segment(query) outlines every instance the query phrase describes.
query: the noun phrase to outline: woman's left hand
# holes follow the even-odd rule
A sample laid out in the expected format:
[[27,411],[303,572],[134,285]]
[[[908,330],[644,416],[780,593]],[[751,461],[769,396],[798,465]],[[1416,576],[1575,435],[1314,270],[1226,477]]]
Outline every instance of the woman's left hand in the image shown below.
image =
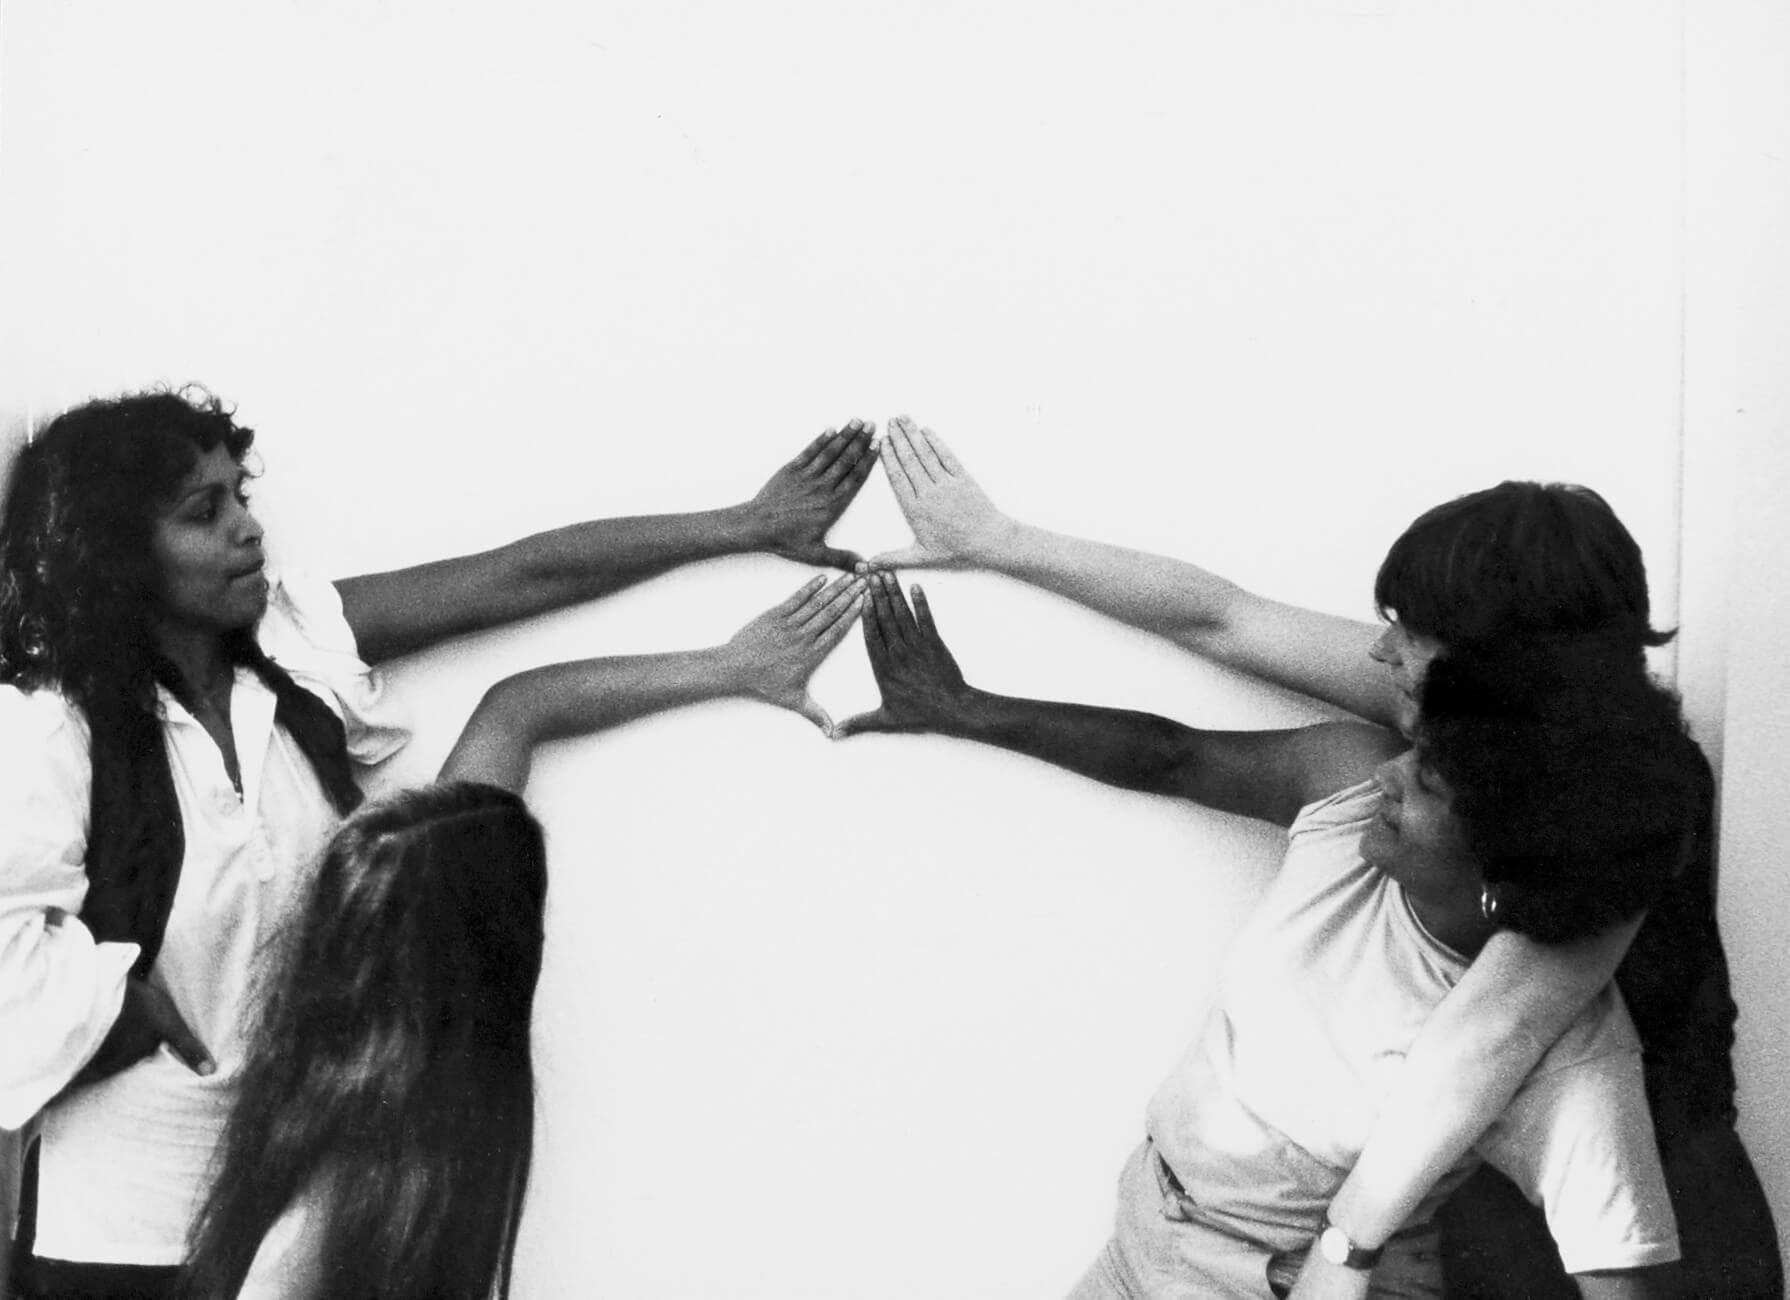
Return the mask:
[[823,577],[814,578],[780,604],[753,619],[731,638],[725,648],[744,691],[766,702],[801,714],[830,736],[833,726],[830,716],[810,695],[807,683],[820,664],[846,634],[864,606],[865,579],[846,574],[827,584]]
[[793,459],[778,470],[745,507],[763,541],[760,548],[799,562],[850,570],[862,561],[856,553],[831,547],[826,542],[827,533],[855,497],[877,460],[871,443],[875,424],[854,419],[838,430],[826,430]]

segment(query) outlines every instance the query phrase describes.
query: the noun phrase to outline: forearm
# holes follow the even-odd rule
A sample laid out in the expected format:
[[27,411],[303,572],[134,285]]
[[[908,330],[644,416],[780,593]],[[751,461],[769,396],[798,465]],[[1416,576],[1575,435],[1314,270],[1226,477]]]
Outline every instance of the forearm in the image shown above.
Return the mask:
[[336,583],[362,658],[374,664],[416,651],[450,637],[476,632],[612,593],[688,563],[758,549],[765,545],[764,524],[754,513],[741,506],[702,512],[593,520],[534,534],[493,550],[387,572],[344,579]]
[[1382,1108],[1382,1119],[1330,1208],[1330,1217],[1356,1240],[1369,1245],[1383,1242],[1408,1219],[1429,1191],[1503,1111],[1546,1050],[1608,982],[1639,925],[1638,920],[1584,943],[1551,948],[1507,931],[1496,934],[1424,1026]]
[[704,649],[651,655],[603,658],[549,665],[504,678],[484,694],[443,767],[441,778],[484,781],[520,791],[527,781],[533,749],[544,741],[611,728],[636,718],[711,699],[750,693],[747,674],[726,645]]
[[763,549],[769,540],[762,521],[743,505],[714,510],[679,514],[622,517],[583,522],[532,535],[510,544],[498,553],[507,571],[519,582],[523,597],[548,609],[608,594],[687,563]]
[[1059,595],[1230,668],[1332,704],[1380,725],[1395,725],[1399,709],[1388,678],[1367,654],[1379,632],[1373,625],[1269,600],[1205,569],[1181,560],[1011,522],[989,532],[978,564]]
[[1669,1270],[1665,1268],[1646,1268],[1635,1270],[1579,1274],[1573,1279],[1583,1300],[1665,1300],[1679,1293],[1671,1283]]
[[0,1037],[8,1044],[0,1056],[0,1128],[20,1128],[44,1105],[67,1089],[104,1044],[121,1018],[129,969],[138,952],[134,944],[96,944],[76,917],[51,915],[40,922],[13,915],[0,922]]
[[990,530],[982,550],[971,558],[972,563],[1056,593],[1123,623],[1197,648],[1198,643],[1220,638],[1237,606],[1248,594],[1235,584],[1197,566],[1173,558],[1053,532],[1016,521],[1005,521],[1004,526]]
[[1148,713],[1071,703],[1005,697],[966,686],[952,710],[938,714],[933,728],[940,734],[976,741],[1041,760],[1106,784],[1147,793],[1174,793],[1189,758],[1188,739],[1198,733],[1180,723]]

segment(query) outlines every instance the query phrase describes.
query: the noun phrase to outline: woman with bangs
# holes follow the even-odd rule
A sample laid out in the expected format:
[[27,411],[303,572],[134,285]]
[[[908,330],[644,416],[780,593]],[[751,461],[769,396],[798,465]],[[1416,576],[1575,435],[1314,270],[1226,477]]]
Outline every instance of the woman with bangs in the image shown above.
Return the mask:
[[[1651,627],[1644,564],[1637,544],[1599,495],[1581,487],[1512,482],[1444,504],[1421,516],[1394,544],[1375,584],[1384,628],[1271,601],[1185,562],[1041,530],[1002,515],[938,435],[896,416],[882,446],[884,467],[915,535],[911,546],[873,558],[874,565],[987,569],[1035,584],[1234,669],[1335,705],[1378,727],[1409,732],[1427,667],[1441,652],[1520,634],[1599,635],[1615,646],[1610,671],[1645,675],[1644,650],[1670,638]],[[1381,1245],[1411,1217],[1439,1178],[1497,1116],[1547,1048],[1615,974],[1642,1036],[1650,1107],[1684,1246],[1676,1293],[1689,1297],[1773,1297],[1784,1292],[1779,1247],[1764,1192],[1734,1129],[1733,1002],[1714,913],[1713,838],[1705,825],[1689,827],[1697,850],[1646,915],[1556,948],[1507,931],[1494,936],[1415,1042],[1384,1118],[1331,1205],[1331,1221],[1364,1251]],[[1573,1294],[1535,1211],[1507,1184],[1485,1174],[1443,1211],[1451,1295],[1545,1297]],[[1298,1297],[1365,1295],[1369,1271],[1329,1265],[1314,1252]]]
[[[153,392],[91,402],[55,418],[18,454],[0,513],[0,1033],[0,1127],[36,1131],[23,1182],[15,1281],[24,1296],[162,1296],[172,1286],[242,1072],[260,952],[300,908],[320,846],[361,799],[355,772],[392,755],[408,734],[372,666],[437,643],[621,589],[689,561],[752,550],[847,567],[856,557],[828,546],[824,535],[859,488],[871,464],[871,429],[857,421],[817,438],[744,504],[707,512],[590,521],[535,535],[492,551],[333,583],[271,571],[246,491],[253,434],[211,395]],[[557,666],[496,687],[456,752],[488,772],[522,771],[532,738],[587,730],[675,704],[729,694],[756,696],[828,726],[805,681],[857,598],[852,578],[823,589],[819,578],[712,651]]]

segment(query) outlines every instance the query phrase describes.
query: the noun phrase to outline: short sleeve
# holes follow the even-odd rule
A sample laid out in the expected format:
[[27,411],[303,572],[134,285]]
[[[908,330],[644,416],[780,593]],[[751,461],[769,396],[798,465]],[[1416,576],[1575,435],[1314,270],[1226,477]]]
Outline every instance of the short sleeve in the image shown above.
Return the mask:
[[139,952],[136,943],[97,943],[78,917],[88,887],[84,866],[91,781],[90,748],[84,720],[54,691],[22,692],[8,685],[0,688],[0,991],[0,1128],[19,1129],[65,1086],[93,1055],[120,1012],[127,975]]
[[[1609,1050],[1571,1051],[1578,1026],[1570,1031],[1480,1143],[1480,1152],[1543,1209],[1567,1273],[1644,1267],[1674,1261],[1680,1254],[1675,1221],[1660,1162],[1644,1088],[1641,1057],[1612,990],[1592,1006],[1608,1013],[1615,1006],[1621,1024],[1604,1038]],[[1551,1068],[1562,1054],[1571,1062]]]
[[371,765],[390,757],[410,739],[409,721],[387,691],[379,674],[361,660],[352,630],[343,615],[340,597],[332,583],[300,572],[284,572],[272,578],[268,608],[257,633],[261,648],[297,682],[323,699],[343,720],[349,754],[358,764]]

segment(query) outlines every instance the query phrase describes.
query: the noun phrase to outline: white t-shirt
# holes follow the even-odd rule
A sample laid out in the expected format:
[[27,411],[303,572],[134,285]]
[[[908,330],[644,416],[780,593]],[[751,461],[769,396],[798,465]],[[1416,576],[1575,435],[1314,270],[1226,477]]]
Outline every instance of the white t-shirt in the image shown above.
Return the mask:
[[[201,1079],[164,1049],[129,1069],[58,1101],[43,1112],[36,1252],[45,1258],[141,1265],[178,1265],[242,1065],[247,1006],[259,959],[309,884],[316,856],[338,820],[310,765],[292,739],[274,726],[275,697],[252,670],[238,669],[230,712],[244,790],[238,796],[214,740],[172,696],[163,691],[164,730],[185,835],[185,856],[162,947],[151,973],[217,1062],[217,1073]],[[91,784],[88,729],[83,715],[55,692],[0,687],[0,1044],[0,1126],[19,1128],[64,1087],[91,1057],[116,1018],[137,944],[97,943],[80,921]],[[365,765],[387,758],[409,737],[401,717],[359,655],[332,585],[289,575],[274,580],[257,639],[268,655],[343,717],[350,757]]]
[[[1424,1022],[1464,971],[1467,961],[1423,930],[1397,882],[1361,860],[1359,840],[1381,797],[1371,781],[1303,809],[1293,826],[1281,872],[1229,951],[1207,1027],[1151,1102],[1147,1131],[1190,1197],[1216,1226],[1281,1250],[1302,1250],[1378,1120],[1380,1107]],[[1677,1259],[1678,1242],[1643,1089],[1638,1039],[1613,985],[1580,1016],[1545,1056],[1477,1150],[1543,1207],[1568,1272],[1639,1267]],[[1437,1187],[1415,1217],[1419,1223],[1473,1169],[1471,1156]]]

